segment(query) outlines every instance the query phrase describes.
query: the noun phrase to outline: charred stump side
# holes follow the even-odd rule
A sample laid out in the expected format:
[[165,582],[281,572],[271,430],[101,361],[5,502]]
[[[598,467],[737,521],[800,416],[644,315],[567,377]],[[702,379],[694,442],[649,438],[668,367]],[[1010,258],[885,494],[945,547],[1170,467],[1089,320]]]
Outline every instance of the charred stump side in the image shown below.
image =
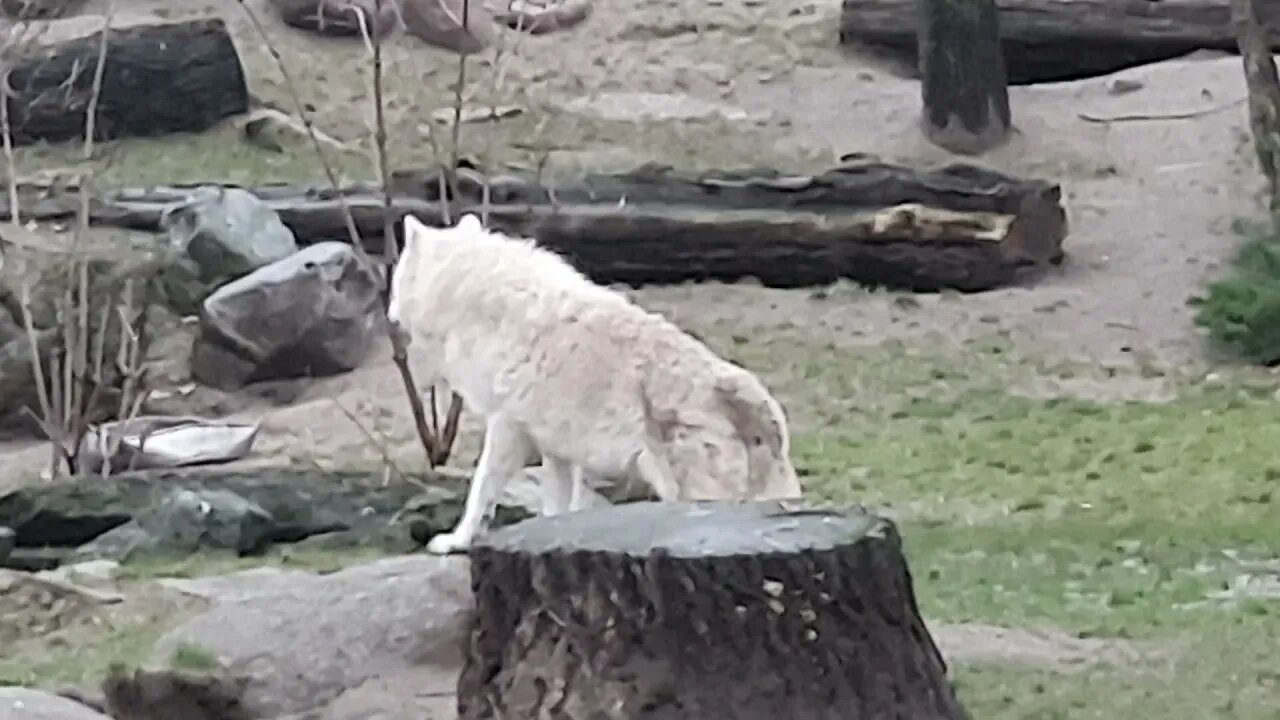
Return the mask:
[[[193,21],[140,25],[110,29],[95,122],[95,140],[206,130],[224,118],[247,111],[249,100],[244,71],[235,47],[222,19],[202,19]],[[15,61],[8,82],[14,93],[7,99],[13,142],[19,145],[42,141],[56,142],[83,139],[102,42],[101,32],[57,44],[32,48]]]
[[496,531],[472,549],[472,583],[476,604],[464,667],[457,686],[460,720],[553,717],[564,719],[701,720],[904,718],[919,720],[968,718],[946,676],[946,665],[920,617],[897,531],[891,522],[857,511],[790,510],[779,502],[662,504],[649,502],[534,519]]
[[919,0],[918,52],[922,82],[924,133],[931,142],[951,152],[969,155],[981,154],[1003,143],[1009,134],[1011,121],[1006,72],[1000,38],[998,11],[993,0]]

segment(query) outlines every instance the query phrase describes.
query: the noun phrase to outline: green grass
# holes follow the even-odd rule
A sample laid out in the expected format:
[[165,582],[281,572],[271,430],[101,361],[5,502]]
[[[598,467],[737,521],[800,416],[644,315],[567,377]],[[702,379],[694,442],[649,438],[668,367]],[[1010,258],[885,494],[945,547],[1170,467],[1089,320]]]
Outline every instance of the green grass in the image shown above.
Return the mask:
[[133,667],[144,664],[151,653],[151,649],[169,627],[167,623],[139,621],[114,624],[92,634],[84,643],[61,640],[43,643],[39,648],[29,641],[23,645],[22,651],[16,654],[6,652],[0,655],[0,687],[10,685],[58,688],[66,686],[79,687],[92,687],[100,683],[111,663],[120,662]]
[[180,643],[174,649],[169,660],[171,669],[198,672],[211,672],[220,668],[221,664],[215,653],[200,645],[188,643]]
[[978,621],[1016,627],[1056,627],[1078,636],[1137,638],[1170,646],[1169,660],[1146,667],[1097,667],[1074,673],[1000,666],[964,666],[956,669],[962,695],[976,718],[1280,717],[1276,648],[1280,648],[1280,603],[1274,601],[1210,602],[1207,597],[1250,569],[1240,562],[1280,559],[1280,406],[1267,393],[1221,390],[1193,391],[1176,402],[1103,404],[1072,400],[1030,400],[983,390],[945,401],[917,400],[851,430],[828,429],[796,437],[794,454],[812,495],[837,503],[862,502],[898,518],[923,613],[932,621]]
[[[498,172],[516,171],[536,174],[541,166],[544,178],[574,177],[586,172],[624,172],[650,160],[686,169],[742,167],[746,158],[759,165],[796,169],[817,168],[827,164],[819,154],[779,149],[774,146],[786,133],[775,127],[753,127],[749,133],[733,130],[739,126],[717,119],[693,122],[659,121],[634,124],[565,113],[554,121],[542,122],[546,114],[529,113],[493,124],[463,126],[460,155],[479,161],[491,152]],[[177,134],[158,138],[118,140],[99,144],[98,160],[89,164],[99,188],[213,182],[255,185],[284,182],[328,185],[323,166],[307,138],[295,136],[283,139],[281,152],[247,142],[230,119],[206,132]],[[79,144],[39,144],[15,150],[19,177],[83,166]],[[342,182],[371,181],[378,175],[363,138],[355,138],[346,152],[325,145],[326,159]],[[393,148],[392,169],[423,169],[438,163],[428,142],[418,140],[404,148]],[[617,145],[616,137],[628,136],[627,146]],[[690,165],[690,153],[697,150],[696,164]]]

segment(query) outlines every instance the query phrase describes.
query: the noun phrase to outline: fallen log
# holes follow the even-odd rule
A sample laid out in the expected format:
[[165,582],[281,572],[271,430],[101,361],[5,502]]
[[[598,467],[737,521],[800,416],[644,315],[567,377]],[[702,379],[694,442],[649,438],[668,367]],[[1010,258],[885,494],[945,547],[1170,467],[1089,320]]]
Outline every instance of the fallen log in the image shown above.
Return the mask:
[[684,504],[640,503],[535,519],[495,531],[471,550],[474,609],[457,696],[460,720],[524,717],[736,720],[791,718],[915,718],[937,720],[967,718],[946,677],[946,664],[919,615],[910,573],[893,523],[860,511],[793,510],[778,502]]
[[[846,278],[869,285],[924,291],[948,288],[978,292],[1011,282],[1022,270],[1062,261],[1067,224],[1057,184],[1011,177],[976,166],[959,164],[928,171],[878,163],[845,165],[817,175],[785,175],[765,170],[691,174],[652,164],[624,174],[587,176],[578,182],[549,187],[527,178],[490,177],[490,224],[510,233],[531,237],[566,256],[598,282],[640,284],[755,278],[773,287],[806,287]],[[301,243],[347,239],[342,201],[351,209],[367,250],[382,252],[382,196],[376,187],[365,183],[338,190],[273,185],[250,190],[276,210]],[[124,189],[96,197],[91,204],[91,222],[158,231],[161,213],[186,199],[190,187]],[[438,172],[406,172],[392,179],[393,210],[399,216],[409,212],[431,225],[444,223]],[[46,220],[74,216],[78,201],[73,192],[23,187],[23,219]],[[447,198],[455,214],[482,208],[485,178],[473,171],[458,171],[457,196]]]
[[[1230,18],[1229,0],[1162,0],[1158,2],[1131,2],[1119,0],[998,0],[1000,27],[1010,82],[1017,84],[1061,80],[1105,74],[1125,67],[1172,58],[1200,49],[1236,51]],[[843,0],[840,24],[840,42],[878,45],[898,51],[915,60],[918,23],[917,0]],[[1263,0],[1260,10],[1272,49],[1280,49],[1280,2]]]
[[[137,25],[109,29],[95,126],[95,140],[204,131],[226,117],[245,112],[249,104],[245,75],[237,51],[222,19],[201,19],[182,22]],[[58,142],[84,138],[102,41],[101,31],[57,44],[26,48],[15,61],[8,82],[13,91],[7,100],[13,143],[20,145],[41,141]]]

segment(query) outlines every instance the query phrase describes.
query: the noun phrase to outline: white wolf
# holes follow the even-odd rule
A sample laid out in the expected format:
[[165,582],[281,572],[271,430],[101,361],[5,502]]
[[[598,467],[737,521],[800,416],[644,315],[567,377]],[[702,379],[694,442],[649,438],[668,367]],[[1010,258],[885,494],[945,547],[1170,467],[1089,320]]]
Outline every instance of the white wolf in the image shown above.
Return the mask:
[[486,230],[474,215],[464,215],[455,227],[434,230],[408,215],[404,220],[405,249],[392,275],[388,318],[430,369],[425,382],[441,382],[459,393],[468,409],[485,418],[484,442],[460,520],[453,532],[433,537],[427,549],[434,554],[465,550],[485,525],[491,508],[508,480],[518,475],[535,450],[542,458],[541,484],[544,515],[578,509],[584,473],[605,477],[638,477],[650,485],[661,500],[799,498],[802,492],[789,455],[789,432],[782,408],[752,373],[725,360],[660,315],[643,310],[621,294],[592,282],[555,253],[529,241]]

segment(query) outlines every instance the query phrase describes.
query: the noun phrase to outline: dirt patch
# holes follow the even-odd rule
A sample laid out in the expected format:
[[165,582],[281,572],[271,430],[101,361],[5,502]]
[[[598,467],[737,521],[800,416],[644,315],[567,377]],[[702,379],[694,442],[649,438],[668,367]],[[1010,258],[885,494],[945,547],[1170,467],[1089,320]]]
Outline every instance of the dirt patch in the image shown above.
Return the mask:
[[1108,638],[1077,638],[1055,629],[1008,628],[978,623],[934,623],[929,629],[948,663],[967,664],[999,664],[1062,670],[1074,670],[1101,663],[1126,667],[1168,657],[1169,647]]

